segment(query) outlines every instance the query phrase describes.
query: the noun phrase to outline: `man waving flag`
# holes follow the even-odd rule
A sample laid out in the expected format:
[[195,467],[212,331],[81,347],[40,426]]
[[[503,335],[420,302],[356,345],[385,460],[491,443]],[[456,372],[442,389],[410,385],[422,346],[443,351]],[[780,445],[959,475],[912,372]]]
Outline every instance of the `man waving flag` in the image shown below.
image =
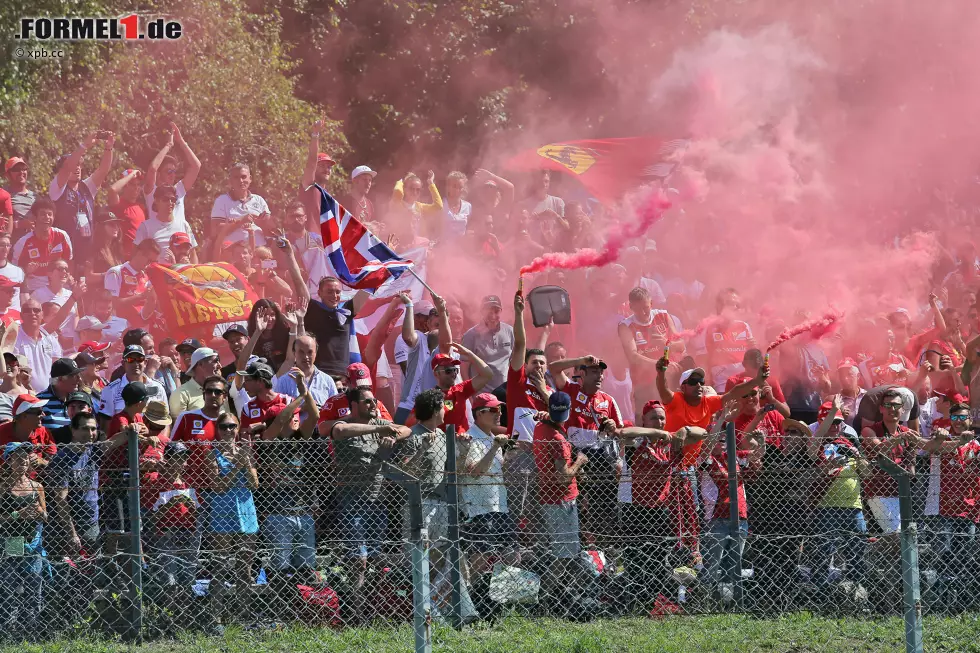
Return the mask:
[[313,184],[320,194],[320,226],[328,267],[332,268],[331,272],[345,285],[351,288],[372,292],[390,279],[397,278],[412,266],[412,261],[400,257],[389,247],[370,232],[347,210],[318,184]]

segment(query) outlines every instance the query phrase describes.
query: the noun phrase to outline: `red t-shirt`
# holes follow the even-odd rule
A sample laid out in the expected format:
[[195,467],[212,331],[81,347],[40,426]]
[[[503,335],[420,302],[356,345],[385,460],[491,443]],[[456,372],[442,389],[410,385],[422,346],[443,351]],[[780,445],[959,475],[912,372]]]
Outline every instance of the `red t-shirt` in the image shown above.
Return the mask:
[[456,435],[467,432],[469,425],[466,407],[466,401],[476,394],[471,379],[456,385],[444,392],[444,405],[446,410],[444,420],[441,428],[445,429],[449,424],[456,425]]
[[667,504],[670,491],[671,474],[675,465],[680,462],[681,453],[675,454],[669,443],[659,442],[652,443],[644,437],[637,448],[631,462],[631,474],[632,500],[634,504],[650,508],[671,507]]
[[14,245],[13,256],[14,263],[26,272],[29,263],[34,263],[38,266],[31,274],[37,276],[46,275],[48,266],[51,262],[58,260],[70,261],[73,256],[71,241],[67,233],[57,228],[51,228],[48,239],[45,241],[37,237],[33,231],[26,234]]
[[[0,216],[4,216],[9,219],[13,216],[12,197],[6,190],[0,189]],[[6,227],[5,223],[2,226]]]
[[[516,371],[508,365],[506,396],[506,407],[509,427],[512,435],[517,435],[519,440],[525,442],[531,442],[537,423],[530,418],[535,412],[548,410],[547,401],[530,383],[526,374],[526,365]],[[515,419],[515,411],[520,408],[525,410]]]
[[[103,469],[118,470],[128,469],[128,446],[124,443],[107,454],[103,463]],[[143,414],[139,413],[131,418],[126,412],[121,412],[112,417],[107,428],[107,437],[110,438],[117,434],[132,423],[144,423]],[[170,438],[160,435],[160,446],[154,446],[148,443],[140,445],[140,462],[161,462],[164,457],[164,448]]]
[[142,203],[131,203],[121,199],[111,210],[121,219],[122,243],[122,248],[124,256],[128,258],[133,253],[136,232],[138,228],[146,219],[146,215]]
[[155,527],[158,533],[173,529],[186,530],[196,530],[198,501],[196,491],[183,481],[168,481],[157,472],[151,472],[143,479],[141,489],[141,505],[148,514],[153,515]]
[[[769,376],[764,384],[771,388],[773,398],[780,402],[785,403],[786,399],[779,383],[773,376]],[[734,375],[727,379],[724,391],[727,394],[731,389],[740,384],[752,380],[752,377],[741,375]]]
[[[146,291],[149,283],[149,277],[145,271],[137,271],[126,262],[108,270],[105,275],[104,286],[114,297],[125,299]],[[146,322],[141,313],[144,301],[137,304],[128,306],[116,306],[116,313],[127,320],[131,324],[142,324]]]
[[744,321],[732,320],[724,325],[719,323],[710,325],[706,330],[705,339],[706,347],[714,365],[740,364],[746,351],[755,346],[755,341],[749,325]]
[[192,487],[206,489],[210,477],[207,472],[212,464],[211,452],[214,447],[208,443],[216,441],[218,437],[216,418],[210,418],[199,409],[181,413],[174,422],[171,431],[171,440],[188,443],[190,454],[183,476]]
[[[718,495],[712,518],[717,519],[727,519],[730,515],[730,505],[729,480],[727,454],[723,444],[717,446],[709,460],[709,476],[716,486]],[[746,519],[748,514],[744,485],[745,476],[751,476],[751,472],[755,471],[754,466],[742,469],[737,476],[738,510],[740,519]],[[736,450],[736,458],[745,458],[750,452]]]
[[256,398],[251,400],[243,409],[240,418],[240,434],[248,427],[257,423],[265,423],[271,409],[275,406],[281,406],[284,408],[289,404],[292,398],[284,394],[276,393],[270,401],[264,402]]
[[960,446],[956,450],[942,453],[941,457],[940,478],[939,515],[943,517],[968,519],[976,523],[980,523],[980,442],[974,439]]
[[573,478],[567,480],[555,470],[555,461],[561,461],[570,466],[573,462],[571,445],[563,434],[546,423],[538,423],[534,431],[533,453],[539,474],[539,500],[542,505],[556,505],[576,499],[578,495],[577,479]]
[[[873,463],[871,476],[863,481],[863,494],[866,499],[878,497],[898,497],[898,482],[877,465]],[[910,469],[914,462],[915,448],[907,448],[903,445],[897,445],[891,449],[881,452],[892,461],[906,469]],[[877,422],[871,427],[879,440],[886,440],[889,436],[885,435],[883,422]],[[899,425],[897,430],[902,433],[910,431],[907,427]]]
[[[782,426],[785,418],[778,412],[772,410],[767,412],[756,428],[765,434],[765,440],[767,445],[782,449],[783,447],[783,433]],[[741,446],[741,442],[745,435],[745,429],[756,417],[752,415],[739,414],[734,421],[737,439],[737,446]]]
[[[628,328],[634,342],[637,353],[651,359],[658,360],[663,354],[663,350],[667,343],[667,335],[670,327],[671,317],[665,310],[654,310],[649,324],[642,324],[635,315],[630,315],[621,323]],[[656,377],[656,371],[649,367],[638,368],[631,367],[631,373],[634,383],[655,383]]]
[[26,440],[18,439],[15,435],[14,422],[0,423],[0,449],[8,443],[17,442],[32,442],[35,446],[35,452],[42,456],[44,459],[49,460],[57,453],[57,447],[50,432],[46,427],[40,426],[29,434]]
[[580,447],[595,444],[599,439],[599,428],[605,419],[612,419],[618,428],[623,427],[623,420],[618,406],[613,398],[600,390],[590,395],[585,394],[580,383],[568,382],[562,390],[571,397],[571,407],[569,420],[565,424],[570,440]]

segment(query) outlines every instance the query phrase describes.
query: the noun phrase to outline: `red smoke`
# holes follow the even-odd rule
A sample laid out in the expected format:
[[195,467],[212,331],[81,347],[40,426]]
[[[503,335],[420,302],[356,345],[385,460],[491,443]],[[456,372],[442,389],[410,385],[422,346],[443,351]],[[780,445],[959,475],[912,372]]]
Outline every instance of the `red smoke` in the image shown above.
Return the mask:
[[634,223],[625,222],[619,223],[609,235],[603,247],[599,250],[588,248],[569,253],[561,252],[549,252],[533,260],[529,265],[523,266],[520,270],[521,275],[539,272],[553,268],[557,268],[570,270],[588,267],[600,267],[618,260],[622,249],[630,245],[632,240],[644,234],[655,223],[661,219],[665,211],[671,207],[671,203],[661,189],[655,189],[649,193],[646,199],[636,210],[638,220]]
[[726,319],[719,315],[710,315],[700,321],[696,327],[692,330],[685,330],[674,334],[671,338],[672,341],[683,340],[688,340],[702,334],[708,327],[715,326],[722,326],[726,323]]
[[814,340],[819,340],[835,332],[839,326],[843,313],[832,309],[819,318],[812,319],[789,328],[780,333],[772,343],[767,348],[767,352],[771,351],[795,336],[805,333],[809,333]]

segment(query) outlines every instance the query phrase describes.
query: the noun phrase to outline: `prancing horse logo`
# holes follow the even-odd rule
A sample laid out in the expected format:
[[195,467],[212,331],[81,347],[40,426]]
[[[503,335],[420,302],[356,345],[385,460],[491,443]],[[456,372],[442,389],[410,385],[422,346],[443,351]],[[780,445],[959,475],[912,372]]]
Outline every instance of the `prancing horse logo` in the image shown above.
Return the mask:
[[596,151],[576,146],[560,144],[549,144],[538,149],[537,154],[561,164],[573,173],[580,175],[588,171],[596,162],[599,155]]

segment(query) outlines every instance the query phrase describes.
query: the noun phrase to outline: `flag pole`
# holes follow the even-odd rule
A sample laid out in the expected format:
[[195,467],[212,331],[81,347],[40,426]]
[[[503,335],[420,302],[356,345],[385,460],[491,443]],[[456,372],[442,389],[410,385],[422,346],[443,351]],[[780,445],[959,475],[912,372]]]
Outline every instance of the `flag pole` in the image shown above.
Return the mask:
[[430,286],[416,273],[412,267],[408,267],[407,270],[428,290],[430,294],[434,296],[438,296],[438,294],[434,292]]

